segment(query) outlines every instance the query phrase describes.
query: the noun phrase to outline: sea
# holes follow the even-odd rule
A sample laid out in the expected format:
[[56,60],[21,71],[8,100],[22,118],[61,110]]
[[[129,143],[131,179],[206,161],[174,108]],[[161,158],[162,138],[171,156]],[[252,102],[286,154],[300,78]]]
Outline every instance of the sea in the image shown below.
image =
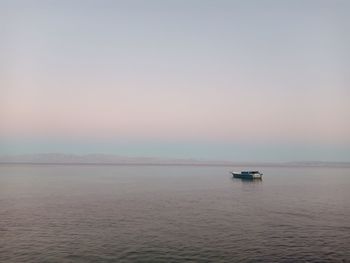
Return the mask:
[[137,165],[26,165],[0,164],[0,262],[148,262],[350,262],[350,168],[314,167],[253,167],[264,173],[262,180],[250,181],[231,178],[230,170],[240,171],[250,167]]

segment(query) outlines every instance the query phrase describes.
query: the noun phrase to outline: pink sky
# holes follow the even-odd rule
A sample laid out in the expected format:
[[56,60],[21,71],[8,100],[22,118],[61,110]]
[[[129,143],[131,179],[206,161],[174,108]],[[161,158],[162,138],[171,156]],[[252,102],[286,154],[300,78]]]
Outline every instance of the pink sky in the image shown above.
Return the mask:
[[141,6],[111,4],[108,8],[99,4],[73,5],[63,2],[56,7],[43,2],[36,6],[8,4],[0,8],[0,22],[3,26],[0,46],[3,56],[0,62],[0,141],[18,138],[37,138],[113,140],[125,139],[132,140],[181,142],[260,143],[305,143],[335,145],[350,145],[349,36],[350,21],[347,11],[350,4],[340,1],[320,2],[312,8],[306,3],[301,2],[297,5],[277,2],[268,9],[262,5],[220,2],[214,6],[206,2],[185,4],[173,2],[167,5],[154,2]]

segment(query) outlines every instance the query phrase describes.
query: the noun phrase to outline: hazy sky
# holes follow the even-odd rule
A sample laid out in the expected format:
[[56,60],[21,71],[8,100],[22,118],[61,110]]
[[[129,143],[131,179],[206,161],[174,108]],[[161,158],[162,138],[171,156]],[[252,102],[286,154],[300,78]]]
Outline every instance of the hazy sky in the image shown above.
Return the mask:
[[350,161],[350,1],[323,0],[263,1],[205,1],[201,0],[141,1],[0,1],[0,154],[56,152],[69,153],[110,153],[133,156],[184,157],[254,161],[317,160]]

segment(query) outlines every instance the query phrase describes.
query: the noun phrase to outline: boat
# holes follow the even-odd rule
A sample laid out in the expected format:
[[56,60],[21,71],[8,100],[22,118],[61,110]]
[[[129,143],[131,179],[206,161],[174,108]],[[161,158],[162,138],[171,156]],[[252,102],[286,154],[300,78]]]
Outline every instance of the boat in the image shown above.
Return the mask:
[[233,178],[248,179],[262,179],[262,175],[264,175],[258,171],[243,171],[240,173],[231,172],[231,173],[233,176]]

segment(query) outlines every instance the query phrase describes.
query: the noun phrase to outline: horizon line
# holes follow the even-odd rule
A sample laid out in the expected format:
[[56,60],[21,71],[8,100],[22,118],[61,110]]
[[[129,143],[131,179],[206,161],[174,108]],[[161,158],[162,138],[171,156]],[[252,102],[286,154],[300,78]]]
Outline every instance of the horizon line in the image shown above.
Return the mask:
[[[297,161],[243,161],[221,160],[217,160],[189,158],[147,157],[141,156],[135,157],[110,154],[97,153],[83,154],[48,153],[37,153],[35,154],[28,154],[0,155],[0,164],[4,165],[9,164],[27,165],[31,164],[36,165],[133,165],[174,166],[220,166],[224,167],[233,166],[248,166],[275,167],[325,167],[329,166],[344,167],[350,167],[350,161],[301,160]],[[62,159],[56,159],[53,157],[59,157]]]

